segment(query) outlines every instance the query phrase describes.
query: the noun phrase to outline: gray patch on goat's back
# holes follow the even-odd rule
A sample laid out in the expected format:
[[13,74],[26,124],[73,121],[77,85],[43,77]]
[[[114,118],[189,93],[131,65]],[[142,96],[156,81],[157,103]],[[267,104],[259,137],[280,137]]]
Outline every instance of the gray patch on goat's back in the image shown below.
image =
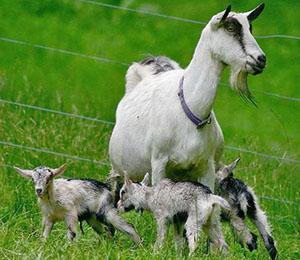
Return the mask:
[[175,68],[172,64],[172,61],[168,58],[164,56],[160,56],[154,57],[156,56],[151,56],[139,62],[142,65],[153,65],[153,75],[172,70],[176,69]]

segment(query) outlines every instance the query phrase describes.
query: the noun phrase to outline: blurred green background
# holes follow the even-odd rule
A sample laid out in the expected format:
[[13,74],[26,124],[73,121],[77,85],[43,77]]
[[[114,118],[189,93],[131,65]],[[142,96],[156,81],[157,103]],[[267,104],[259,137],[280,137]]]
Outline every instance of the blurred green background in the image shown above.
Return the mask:
[[[114,121],[116,107],[124,92],[126,65],[98,62],[94,60],[49,50],[2,41],[6,38],[110,59],[127,64],[142,59],[148,54],[169,56],[177,61],[184,67],[189,63],[203,26],[196,24],[104,7],[82,1],[46,0],[27,1],[23,0],[0,0],[0,98],[106,120]],[[266,1],[266,9],[253,26],[253,35],[264,35],[281,34],[298,36],[298,40],[282,38],[258,39],[258,43],[267,55],[268,65],[263,74],[249,78],[249,84],[260,108],[246,104],[228,87],[220,85],[214,109],[225,136],[225,144],[286,158],[300,160],[300,111],[299,61],[300,55],[300,1]],[[136,248],[122,235],[118,235],[112,241],[105,235],[99,239],[91,230],[72,245],[65,241],[65,226],[57,225],[48,243],[42,244],[39,238],[39,226],[40,216],[31,184],[17,176],[9,167],[1,167],[0,182],[0,256],[5,258],[38,257],[49,258],[63,256],[70,258],[102,258],[106,256],[114,258],[176,257],[171,240],[163,251],[156,255],[151,252],[155,234],[155,225],[150,214],[139,216],[135,213],[127,214],[128,219],[135,224],[145,241],[142,247]],[[26,146],[41,148],[109,163],[107,150],[111,126],[10,105],[0,102],[0,140]],[[299,163],[290,163],[242,153],[242,162],[237,174],[253,187],[262,198],[262,204],[269,216],[274,228],[274,233],[282,258],[295,259],[300,257],[299,250],[299,200]],[[229,1],[169,1],[128,1],[102,1],[109,4],[154,12],[196,20],[207,21],[216,13],[224,9]],[[65,162],[65,158],[35,151],[31,151],[0,144],[0,163],[30,168],[42,164],[53,167]],[[104,181],[109,171],[109,166],[99,166],[89,162],[68,160],[70,166],[66,175],[80,177],[93,177]],[[266,258],[267,254],[260,243],[260,249],[252,254],[233,243],[232,235],[226,225],[226,239],[231,242],[229,259],[250,258]],[[257,1],[235,1],[230,1],[234,11],[247,11],[258,5]],[[224,155],[224,162],[239,156],[239,152],[226,149]],[[204,254],[205,246],[202,242],[196,255],[203,257],[213,257]],[[297,99],[290,100],[266,94],[270,92]],[[226,71],[221,81],[227,84],[228,76]]]

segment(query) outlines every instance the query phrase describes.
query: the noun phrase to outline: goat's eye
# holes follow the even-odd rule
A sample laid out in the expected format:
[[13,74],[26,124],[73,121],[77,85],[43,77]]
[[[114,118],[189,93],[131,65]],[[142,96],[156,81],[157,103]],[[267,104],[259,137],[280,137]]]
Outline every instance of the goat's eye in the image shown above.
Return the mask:
[[230,24],[230,26],[229,24],[227,28],[226,28],[228,32],[234,32],[235,30],[235,29],[234,25]]

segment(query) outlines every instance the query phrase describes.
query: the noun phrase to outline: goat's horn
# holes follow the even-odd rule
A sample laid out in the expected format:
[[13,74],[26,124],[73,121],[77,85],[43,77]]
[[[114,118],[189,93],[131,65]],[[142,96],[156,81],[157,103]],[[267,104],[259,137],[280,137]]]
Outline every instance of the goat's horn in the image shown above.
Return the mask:
[[247,18],[249,22],[251,22],[255,20],[262,12],[264,9],[265,5],[266,4],[262,3],[253,10],[247,13]]
[[220,21],[220,23],[223,23],[226,19],[231,10],[231,5],[228,5],[228,6],[225,11]]

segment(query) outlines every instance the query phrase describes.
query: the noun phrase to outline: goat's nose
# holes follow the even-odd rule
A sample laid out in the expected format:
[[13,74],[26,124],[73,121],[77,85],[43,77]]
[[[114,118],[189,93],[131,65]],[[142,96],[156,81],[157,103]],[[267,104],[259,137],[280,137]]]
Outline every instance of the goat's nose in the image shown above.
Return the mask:
[[262,54],[263,55],[259,55],[257,58],[258,62],[259,60],[260,65],[264,67],[266,64],[266,56]]
[[41,194],[42,190],[43,189],[38,188],[37,190],[36,188],[36,192],[39,196]]

